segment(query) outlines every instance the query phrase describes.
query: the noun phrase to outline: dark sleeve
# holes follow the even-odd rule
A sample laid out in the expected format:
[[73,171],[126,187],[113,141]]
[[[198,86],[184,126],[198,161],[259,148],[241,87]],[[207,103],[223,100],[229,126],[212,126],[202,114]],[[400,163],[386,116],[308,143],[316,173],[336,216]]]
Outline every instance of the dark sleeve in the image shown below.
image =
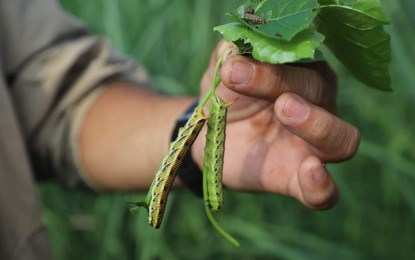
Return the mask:
[[0,35],[2,42],[2,53],[3,65],[7,75],[10,75],[14,73],[33,56],[52,45],[66,40],[84,36],[88,34],[88,32],[84,25],[70,16],[62,12],[58,4],[53,0],[0,0]]
[[8,54],[3,56],[7,75],[10,79],[12,97],[27,143],[34,168],[37,176],[52,176],[56,177],[69,187],[84,187],[86,180],[82,176],[82,167],[79,162],[77,149],[78,131],[84,116],[89,107],[105,86],[112,82],[123,81],[131,82],[140,87],[149,85],[147,75],[137,63],[124,57],[112,49],[109,43],[102,39],[89,34],[83,25],[64,13],[53,0],[16,0],[10,1],[0,0],[0,7],[2,27],[0,34],[5,37],[5,43],[2,47],[2,52]]

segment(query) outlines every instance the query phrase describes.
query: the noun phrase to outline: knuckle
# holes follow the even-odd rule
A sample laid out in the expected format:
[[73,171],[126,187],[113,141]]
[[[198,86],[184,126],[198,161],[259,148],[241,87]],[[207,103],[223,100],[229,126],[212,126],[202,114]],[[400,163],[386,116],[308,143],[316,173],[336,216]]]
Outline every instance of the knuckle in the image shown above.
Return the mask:
[[323,119],[317,120],[314,123],[315,130],[314,131],[314,142],[316,147],[327,161],[332,162],[338,162],[348,160],[354,157],[358,150],[360,143],[360,134],[357,128],[332,115]]
[[270,94],[274,99],[281,95],[284,92],[289,90],[286,85],[286,73],[284,67],[285,66],[273,66],[271,67],[267,66],[264,74],[263,75],[259,75],[259,77],[263,79],[270,90]]
[[293,75],[294,79],[290,80],[296,83],[297,86],[294,86],[296,90],[297,94],[304,95],[304,97],[314,104],[322,104],[325,100],[326,96],[325,93],[325,89],[326,83],[319,73],[311,69],[303,68]]
[[324,101],[324,86],[325,84],[320,75],[313,71],[312,70],[310,74],[307,78],[307,82],[303,85],[307,86],[307,94],[311,102],[315,103],[316,104],[322,104]]
[[[339,133],[336,138],[337,139],[336,145],[333,147],[332,154],[327,156],[332,158],[331,161],[335,162],[339,162],[349,160],[354,157],[358,150],[360,142],[360,133],[355,127],[348,125],[345,135],[344,133],[341,137]],[[338,129],[338,133],[344,132],[340,129]]]
[[333,131],[335,123],[333,118],[332,117],[328,117],[326,118],[321,120],[317,120],[315,123],[316,127],[316,139],[322,144],[326,146],[327,143],[331,142],[332,136]]

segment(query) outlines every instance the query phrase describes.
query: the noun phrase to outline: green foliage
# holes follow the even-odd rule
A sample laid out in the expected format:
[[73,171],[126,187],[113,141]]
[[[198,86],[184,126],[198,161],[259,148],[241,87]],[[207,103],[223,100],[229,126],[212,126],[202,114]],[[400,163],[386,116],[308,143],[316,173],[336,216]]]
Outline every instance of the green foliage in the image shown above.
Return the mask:
[[[299,61],[305,58],[314,58],[315,49],[319,48],[325,37],[324,43],[335,55],[353,74],[356,78],[369,86],[383,90],[391,90],[389,69],[391,57],[390,50],[390,35],[384,31],[383,26],[390,23],[390,19],[383,12],[381,3],[377,0],[363,0],[347,1],[321,0],[296,1],[282,0],[263,0],[254,2],[249,1],[229,14],[237,23],[220,26],[216,28],[226,40],[235,42],[239,46],[244,43],[242,51],[252,49],[253,57],[260,61],[278,64]],[[245,18],[247,10],[252,10],[256,15],[266,18],[266,22],[260,24],[251,22]]]
[[380,4],[377,0],[359,0],[353,5],[332,5],[322,6],[319,16],[321,23],[319,23],[319,31],[327,37],[325,43],[336,56],[357,78],[367,85],[383,90],[391,90],[389,69],[391,57],[390,46],[390,35],[384,31],[383,26],[390,23],[389,18],[382,12],[382,8]]
[[269,17],[267,15],[267,23],[260,27],[258,30],[268,36],[281,36],[282,39],[289,41],[298,33],[308,28],[317,14],[316,10],[318,5],[316,0],[297,1],[287,0],[281,1],[264,1],[255,12],[261,14],[272,13]]
[[[169,199],[163,226],[157,232],[148,226],[146,212],[130,214],[125,195],[109,194],[97,196],[68,191],[53,183],[44,183],[39,186],[44,205],[43,216],[51,237],[55,259],[61,260],[115,259],[119,260],[188,259],[415,259],[415,170],[415,122],[412,112],[415,108],[415,52],[413,45],[415,38],[415,25],[413,13],[415,2],[411,0],[384,1],[385,10],[392,19],[391,35],[392,55],[392,77],[393,93],[385,93],[362,87],[336,59],[328,53],[328,58],[339,74],[339,114],[346,120],[356,125],[362,133],[362,144],[357,157],[346,163],[328,165],[339,186],[341,193],[339,204],[329,211],[315,212],[307,209],[292,199],[276,195],[238,193],[225,190],[225,206],[219,218],[220,224],[241,241],[241,247],[235,248],[220,237],[207,220],[201,201],[186,190],[175,191]],[[145,2],[128,0],[122,1],[104,0],[61,0],[65,8],[85,21],[93,31],[111,39],[121,51],[139,60],[150,72],[158,88],[171,94],[198,93],[199,81],[209,61],[209,56],[220,37],[210,29],[216,25],[226,22],[222,14],[237,7],[238,1],[153,0]],[[145,192],[131,195],[128,200],[139,201],[145,199]]]
[[322,35],[316,32],[309,30],[305,30],[298,34],[289,42],[272,38],[264,37],[243,25],[239,23],[232,23],[216,27],[215,30],[221,33],[226,40],[231,41],[243,40],[245,44],[248,43],[253,47],[252,56],[256,59],[262,62],[266,62],[278,64],[293,62],[308,58],[314,58],[314,54],[316,49],[324,39]]
[[[278,38],[289,41],[298,33],[308,28],[311,24],[317,13],[316,11],[319,6],[316,0],[296,1],[289,0],[271,1],[265,0],[252,5],[248,4],[251,2],[246,3],[237,9],[237,11],[229,14],[241,22],[246,25],[251,29],[267,37],[274,38]],[[255,10],[255,14],[266,18],[266,23],[256,26],[243,21],[245,11],[249,6]]]

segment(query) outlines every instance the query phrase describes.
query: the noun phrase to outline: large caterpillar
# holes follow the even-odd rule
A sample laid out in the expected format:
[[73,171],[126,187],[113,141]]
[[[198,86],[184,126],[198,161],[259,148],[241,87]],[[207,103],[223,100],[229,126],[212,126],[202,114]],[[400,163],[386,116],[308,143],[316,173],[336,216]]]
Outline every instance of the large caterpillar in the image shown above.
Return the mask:
[[206,137],[205,154],[204,161],[203,174],[206,174],[207,182],[207,202],[211,210],[215,212],[219,211],[223,204],[223,198],[222,177],[224,150],[225,140],[226,120],[227,108],[231,103],[227,104],[215,94],[210,99],[209,117],[207,134]]
[[146,207],[148,211],[149,215],[148,221],[151,226],[156,229],[160,227],[166,206],[168,195],[174,180],[186,154],[189,150],[202,128],[207,119],[203,112],[203,107],[197,107],[188,121],[179,131],[178,135],[175,141],[171,143],[168,154],[164,157],[161,165],[153,180],[149,192],[145,201],[136,203],[134,203],[138,206]]

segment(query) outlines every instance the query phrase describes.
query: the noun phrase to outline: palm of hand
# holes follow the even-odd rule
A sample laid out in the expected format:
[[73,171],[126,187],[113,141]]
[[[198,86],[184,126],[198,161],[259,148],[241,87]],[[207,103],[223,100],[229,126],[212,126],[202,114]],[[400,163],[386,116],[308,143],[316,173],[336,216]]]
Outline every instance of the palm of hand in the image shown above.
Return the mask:
[[[252,191],[263,191],[286,194],[287,195],[291,193],[290,189],[292,185],[298,185],[296,178],[298,168],[304,159],[311,154],[311,150],[307,143],[286,129],[275,115],[274,104],[260,99],[243,96],[230,91],[221,86],[218,89],[219,94],[225,101],[232,100],[236,102],[229,107],[226,133],[226,137],[224,161],[223,181],[226,186],[237,190]],[[197,158],[201,167],[203,159],[203,150],[206,132],[205,128],[194,145],[196,151],[199,151]]]

